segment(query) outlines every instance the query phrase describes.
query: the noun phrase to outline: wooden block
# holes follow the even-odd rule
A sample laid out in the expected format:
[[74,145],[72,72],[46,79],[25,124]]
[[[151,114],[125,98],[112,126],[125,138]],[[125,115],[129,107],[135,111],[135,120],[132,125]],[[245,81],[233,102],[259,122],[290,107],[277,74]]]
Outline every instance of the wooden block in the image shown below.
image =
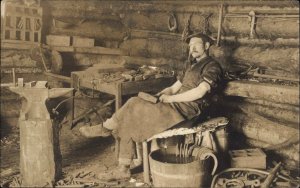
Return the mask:
[[233,150],[229,151],[230,156],[231,160],[231,167],[234,168],[249,168],[266,169],[266,156],[264,152],[261,149],[257,148],[255,149],[236,150]]
[[46,38],[46,43],[51,46],[70,46],[70,36],[54,35],[47,35]]
[[158,101],[158,97],[156,97],[150,94],[143,92],[139,92],[138,95],[138,97],[144,100],[148,101],[152,103],[157,103]]
[[86,38],[75,36],[73,36],[73,46],[76,47],[93,47],[94,45],[94,39],[90,38]]

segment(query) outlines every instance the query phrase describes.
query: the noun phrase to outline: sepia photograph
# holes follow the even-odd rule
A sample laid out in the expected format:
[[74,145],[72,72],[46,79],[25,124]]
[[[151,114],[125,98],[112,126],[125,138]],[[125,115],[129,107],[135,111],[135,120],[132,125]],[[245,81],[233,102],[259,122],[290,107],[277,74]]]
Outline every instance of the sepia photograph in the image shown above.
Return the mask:
[[1,0],[1,21],[0,100],[1,104],[0,141],[0,188],[23,187],[83,188],[104,187],[240,188],[300,188],[299,69],[299,2],[295,0]]

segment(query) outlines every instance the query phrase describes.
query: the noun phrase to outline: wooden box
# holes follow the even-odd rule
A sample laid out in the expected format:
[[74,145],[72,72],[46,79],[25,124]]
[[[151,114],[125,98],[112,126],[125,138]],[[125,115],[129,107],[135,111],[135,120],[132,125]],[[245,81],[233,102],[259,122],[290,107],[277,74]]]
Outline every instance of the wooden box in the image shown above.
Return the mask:
[[79,37],[77,36],[73,36],[73,46],[76,47],[94,47],[94,39],[90,38]]
[[70,36],[56,35],[47,35],[46,38],[46,43],[51,46],[70,46]]
[[266,156],[264,152],[261,149],[257,148],[255,149],[236,150],[233,150],[229,151],[230,156],[231,160],[231,167],[234,168],[241,168],[246,167],[244,168],[249,168],[266,169]]

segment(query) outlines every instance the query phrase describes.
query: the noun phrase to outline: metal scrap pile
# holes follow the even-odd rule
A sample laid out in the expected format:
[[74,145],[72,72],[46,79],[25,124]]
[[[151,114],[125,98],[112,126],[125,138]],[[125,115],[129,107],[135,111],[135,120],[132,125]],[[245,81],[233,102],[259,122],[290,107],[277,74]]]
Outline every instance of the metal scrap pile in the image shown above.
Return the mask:
[[174,76],[174,71],[169,70],[157,67],[152,66],[148,66],[144,65],[136,70],[132,70],[126,71],[121,74],[126,80],[127,81],[136,81],[145,80],[153,78],[171,77]]
[[108,83],[119,81],[140,81],[144,80],[161,78],[166,77],[172,77],[175,75],[174,71],[162,68],[151,66],[145,66],[145,65],[135,70],[133,69],[127,69],[124,71],[102,72],[98,72],[97,78],[98,81]]
[[58,187],[95,187],[93,186],[102,187],[107,187],[116,186],[120,183],[116,181],[109,182],[105,182],[100,180],[95,177],[96,175],[92,172],[86,172],[82,171],[70,175],[63,179],[58,181],[55,186]]
[[252,65],[242,64],[235,64],[237,65],[233,65],[226,71],[225,76],[228,80],[246,80],[255,82],[266,83],[272,83],[282,85],[294,86],[298,86],[299,84],[299,78],[291,77],[289,72],[288,72],[281,70],[277,70],[267,67],[257,67]]
[[259,187],[263,188],[276,187],[299,187],[299,179],[295,179],[286,174],[286,170],[282,169],[281,163],[277,163],[274,168],[268,171],[261,170],[252,168],[229,168],[215,175],[212,181],[211,188],[216,188],[237,187],[252,188]]

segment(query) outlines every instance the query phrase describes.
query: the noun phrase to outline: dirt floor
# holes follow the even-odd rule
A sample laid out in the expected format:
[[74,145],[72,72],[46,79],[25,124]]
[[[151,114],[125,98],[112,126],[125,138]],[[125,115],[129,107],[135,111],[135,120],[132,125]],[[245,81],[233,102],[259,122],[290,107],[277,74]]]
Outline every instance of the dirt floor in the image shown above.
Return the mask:
[[[80,124],[71,130],[69,125],[66,124],[62,126],[60,133],[60,145],[62,157],[63,175],[60,180],[56,184],[57,187],[69,186],[76,187],[91,186],[104,187],[108,186],[121,187],[125,187],[148,186],[143,183],[143,179],[142,170],[136,171],[134,173],[129,181],[115,181],[107,183],[96,183],[92,181],[80,182],[80,180],[87,179],[107,169],[110,169],[116,166],[116,159],[114,149],[114,137],[100,138],[102,137],[94,138],[86,138],[80,135],[78,128],[83,125]],[[11,187],[18,186],[20,174],[19,169],[20,152],[19,131],[18,126],[12,127],[4,126],[2,120],[1,125],[1,157],[0,155],[1,163],[1,185]],[[77,102],[77,106],[84,108],[81,102]],[[76,181],[71,181],[73,177],[78,177]],[[88,101],[91,103],[94,101]],[[2,127],[8,127],[5,129]]]
[[[106,170],[114,168],[117,164],[114,149],[114,141],[113,137],[101,138],[86,138],[81,135],[78,130],[78,129],[85,124],[81,122],[71,130],[70,124],[63,124],[60,131],[60,146],[62,157],[63,175],[55,185],[57,187],[90,187],[94,186],[101,187],[151,187],[151,185],[144,184],[143,179],[142,168],[139,168],[134,171],[131,179],[126,181],[118,181],[106,182],[94,181],[97,174]],[[0,182],[2,187],[19,187],[20,183],[19,160],[20,162],[20,144],[19,129],[17,125],[17,117],[11,120],[1,121],[1,144],[0,148],[1,152],[0,160],[1,160],[0,166],[1,174]],[[75,99],[75,117],[78,117],[84,111],[91,108],[93,106],[100,106],[112,98],[112,96],[101,96],[101,97],[94,99],[83,97],[79,97]],[[98,111],[104,120],[112,115],[114,105],[110,105],[107,109]],[[92,123],[93,124],[97,124],[102,120],[96,115],[92,113],[89,117]],[[241,142],[233,142],[239,145],[236,146],[231,146],[231,148],[239,149],[244,149],[245,147],[240,147]],[[299,177],[299,172],[295,173],[287,173],[289,175],[298,174],[294,177]],[[240,138],[229,138],[233,140],[240,140]],[[16,126],[6,126],[9,124],[12,124]],[[92,93],[84,93],[90,96]],[[273,160],[269,159],[270,164]],[[275,165],[267,165],[272,167]],[[18,106],[13,106],[19,109]]]

